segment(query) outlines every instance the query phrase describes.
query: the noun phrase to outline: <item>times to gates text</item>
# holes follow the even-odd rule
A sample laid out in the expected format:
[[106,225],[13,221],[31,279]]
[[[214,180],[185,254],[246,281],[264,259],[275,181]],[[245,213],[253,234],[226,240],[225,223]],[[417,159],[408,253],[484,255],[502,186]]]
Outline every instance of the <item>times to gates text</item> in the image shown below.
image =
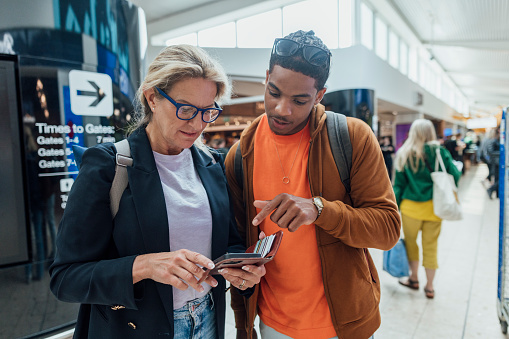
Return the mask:
[[85,132],[89,134],[114,134],[115,130],[114,126],[107,126],[90,124],[86,124],[85,127],[78,125],[73,124],[72,126],[66,125],[49,125],[46,123],[35,123],[39,134],[61,134],[63,133],[68,134],[72,132],[80,134]]
[[[52,125],[45,123],[35,123],[39,135],[36,139],[37,144],[41,146],[37,151],[38,156],[42,158],[70,156],[72,153],[71,144],[79,144],[81,137],[77,136],[83,134],[93,135],[97,138],[97,143],[111,142],[115,142],[115,130],[114,126],[104,126],[100,124],[96,125],[89,123],[83,126],[74,124],[70,125]],[[38,163],[39,168],[44,169],[53,169],[62,170],[76,164],[74,159],[70,158],[61,160],[55,159],[41,159]],[[43,134],[66,134],[64,137],[51,135],[51,136]],[[64,148],[58,148],[63,145],[69,146]]]

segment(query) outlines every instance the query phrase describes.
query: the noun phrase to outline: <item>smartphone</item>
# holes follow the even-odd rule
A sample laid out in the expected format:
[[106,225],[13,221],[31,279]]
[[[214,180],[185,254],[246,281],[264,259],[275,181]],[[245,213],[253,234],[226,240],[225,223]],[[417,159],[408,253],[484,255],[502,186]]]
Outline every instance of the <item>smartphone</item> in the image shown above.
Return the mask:
[[209,274],[219,274],[217,271],[224,268],[240,268],[245,265],[255,265],[264,263],[264,258],[258,253],[227,253],[214,260],[215,267],[211,270],[205,267],[202,268],[207,272],[198,282],[199,283],[203,282]]
[[212,271],[212,275],[216,271],[223,268],[232,267],[238,268],[247,265],[251,265],[255,264],[260,261],[262,258],[261,254],[257,253],[227,253],[214,260],[215,267]]

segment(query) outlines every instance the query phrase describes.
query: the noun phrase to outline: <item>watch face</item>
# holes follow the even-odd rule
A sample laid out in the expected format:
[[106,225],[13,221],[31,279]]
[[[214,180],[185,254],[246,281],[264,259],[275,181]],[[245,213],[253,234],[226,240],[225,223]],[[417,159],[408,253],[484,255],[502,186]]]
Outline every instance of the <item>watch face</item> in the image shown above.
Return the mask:
[[313,200],[315,205],[320,209],[323,208],[323,203],[320,198],[316,197]]

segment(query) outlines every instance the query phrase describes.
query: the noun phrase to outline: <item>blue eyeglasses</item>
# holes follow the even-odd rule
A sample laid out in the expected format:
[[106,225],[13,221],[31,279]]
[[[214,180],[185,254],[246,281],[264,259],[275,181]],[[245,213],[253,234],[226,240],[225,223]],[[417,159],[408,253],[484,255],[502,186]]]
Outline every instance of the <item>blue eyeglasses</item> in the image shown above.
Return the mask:
[[223,109],[214,101],[215,108],[207,108],[203,109],[192,105],[186,104],[180,104],[175,101],[163,91],[155,85],[156,90],[176,107],[176,115],[178,119],[185,120],[192,120],[200,111],[202,114],[202,120],[206,123],[210,123],[215,121],[219,116]]

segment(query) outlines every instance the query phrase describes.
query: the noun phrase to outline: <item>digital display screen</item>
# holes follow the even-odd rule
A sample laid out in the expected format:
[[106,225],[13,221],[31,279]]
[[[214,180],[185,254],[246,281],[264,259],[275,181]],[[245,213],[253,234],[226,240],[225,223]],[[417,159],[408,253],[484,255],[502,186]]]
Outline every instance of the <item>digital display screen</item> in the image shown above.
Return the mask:
[[29,259],[27,240],[27,222],[25,212],[25,196],[23,182],[23,171],[22,148],[19,127],[18,95],[16,85],[15,62],[0,56],[0,103],[2,103],[0,110],[1,117],[0,122],[0,266],[22,262]]

